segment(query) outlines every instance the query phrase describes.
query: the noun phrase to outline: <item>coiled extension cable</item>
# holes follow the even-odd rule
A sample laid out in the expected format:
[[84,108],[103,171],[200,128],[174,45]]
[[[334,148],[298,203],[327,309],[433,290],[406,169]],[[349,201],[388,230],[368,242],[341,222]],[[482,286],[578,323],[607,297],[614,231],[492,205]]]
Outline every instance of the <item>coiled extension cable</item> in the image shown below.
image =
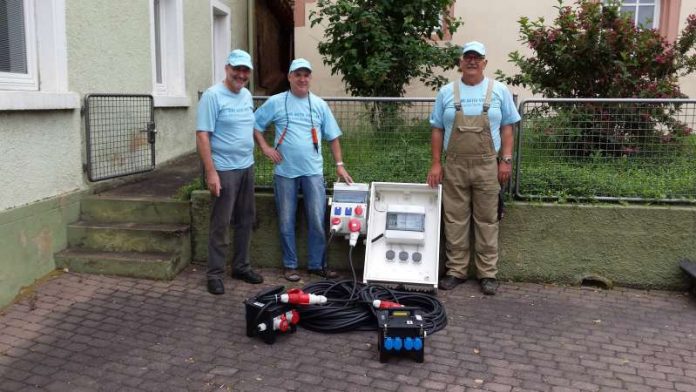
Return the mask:
[[304,286],[302,290],[306,293],[326,296],[328,300],[327,304],[303,306],[297,308],[300,314],[300,324],[304,329],[325,333],[337,333],[355,330],[377,330],[377,321],[376,310],[373,304],[375,300],[395,302],[404,306],[419,307],[422,311],[426,333],[430,335],[444,328],[447,324],[447,317],[443,304],[436,298],[429,294],[401,291],[392,289],[379,285],[358,283],[352,260],[352,246],[348,254],[353,279],[337,280],[326,280],[310,283]]

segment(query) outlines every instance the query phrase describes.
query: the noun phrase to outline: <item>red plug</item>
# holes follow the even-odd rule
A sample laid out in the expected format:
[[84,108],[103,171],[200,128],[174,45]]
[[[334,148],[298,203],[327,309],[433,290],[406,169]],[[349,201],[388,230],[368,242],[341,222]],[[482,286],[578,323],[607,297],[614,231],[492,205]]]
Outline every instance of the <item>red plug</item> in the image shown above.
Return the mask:
[[386,300],[374,300],[373,303],[373,307],[377,308],[378,309],[388,309],[392,308],[403,307],[404,305],[394,302]]
[[285,313],[286,318],[291,325],[296,325],[299,323],[300,317],[299,313],[297,310],[293,309]]
[[323,304],[327,302],[327,298],[323,295],[307,294],[300,289],[295,288],[290,290],[285,294],[281,294],[280,298],[281,302],[286,303],[300,305],[304,305]]
[[287,319],[285,314],[281,314],[283,315],[277,316],[273,319],[273,330],[280,330],[281,332],[285,332],[288,330],[289,326]]
[[359,219],[353,218],[352,217],[349,221],[348,226],[350,232],[349,239],[349,247],[353,247],[357,244],[357,240],[360,234],[361,223]]
[[337,217],[334,217],[331,222],[331,232],[336,232],[340,229],[342,222],[341,218]]

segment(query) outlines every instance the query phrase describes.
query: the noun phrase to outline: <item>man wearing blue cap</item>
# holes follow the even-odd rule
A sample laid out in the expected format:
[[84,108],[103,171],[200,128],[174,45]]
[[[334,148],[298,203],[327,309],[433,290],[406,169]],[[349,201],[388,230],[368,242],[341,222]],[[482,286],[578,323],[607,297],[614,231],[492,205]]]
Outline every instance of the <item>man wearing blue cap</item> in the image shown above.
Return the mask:
[[[295,239],[295,220],[299,190],[303,195],[304,208],[308,223],[308,257],[307,266],[310,272],[326,278],[335,278],[338,274],[327,269],[323,262],[326,245],[325,234],[325,217],[326,195],[323,173],[323,160],[321,150],[321,140],[327,140],[336,164],[338,178],[350,183],[352,179],[343,165],[339,137],[342,133],[328,105],[324,100],[310,92],[311,65],[306,59],[298,58],[291,63],[288,76],[290,90],[270,97],[255,113],[255,138],[263,153],[275,163],[274,176],[274,191],[279,221],[285,279],[292,281],[300,280]],[[275,125],[276,133],[273,147],[269,146],[262,134],[271,123]]]
[[[484,76],[484,71],[487,64],[485,47],[481,42],[474,41],[464,44],[459,65],[462,73],[461,79],[444,86],[438,93],[433,111],[430,115],[432,163],[426,180],[432,188],[443,182],[443,194],[444,226],[446,240],[447,276],[440,280],[438,287],[444,290],[451,290],[466,280],[470,258],[470,230],[472,216],[474,229],[475,263],[482,292],[487,295],[495,295],[498,285],[496,278],[498,255],[498,199],[500,185],[508,181],[512,171],[513,133],[513,124],[521,120],[510,93],[505,85]],[[444,169],[440,162],[443,150],[445,154]]]
[[209,293],[218,295],[224,293],[223,277],[225,269],[226,255],[229,245],[229,227],[231,222],[234,228],[232,270],[232,277],[253,284],[263,283],[263,277],[251,269],[249,261],[249,251],[253,222],[255,216],[253,154],[254,107],[251,94],[245,87],[253,67],[250,55],[245,51],[237,49],[230,52],[225,69],[226,76],[223,81],[207,89],[201,97],[197,114],[197,128],[196,137],[198,151],[204,166],[207,186],[212,196],[212,208],[210,222],[208,252],[207,287]]

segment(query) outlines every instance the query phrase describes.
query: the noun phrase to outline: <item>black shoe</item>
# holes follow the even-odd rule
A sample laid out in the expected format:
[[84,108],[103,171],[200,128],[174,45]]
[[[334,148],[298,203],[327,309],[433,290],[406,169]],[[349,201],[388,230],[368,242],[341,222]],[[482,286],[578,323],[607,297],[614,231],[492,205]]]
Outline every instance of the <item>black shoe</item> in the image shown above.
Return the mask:
[[446,277],[440,280],[438,284],[438,288],[444,290],[450,290],[463,283],[467,280],[463,278],[459,278],[451,275],[447,275]]
[[208,292],[215,295],[219,295],[224,294],[225,291],[223,281],[220,279],[209,279],[207,282],[207,288]]
[[484,295],[495,295],[498,287],[498,283],[496,279],[490,278],[483,278],[480,282],[481,290]]
[[335,271],[328,269],[310,269],[308,271],[310,275],[316,275],[326,279],[335,279],[339,277],[339,274]]
[[264,280],[262,276],[250,269],[250,270],[243,272],[236,273],[232,272],[232,277],[235,279],[241,280],[251,284],[258,284],[263,283]]

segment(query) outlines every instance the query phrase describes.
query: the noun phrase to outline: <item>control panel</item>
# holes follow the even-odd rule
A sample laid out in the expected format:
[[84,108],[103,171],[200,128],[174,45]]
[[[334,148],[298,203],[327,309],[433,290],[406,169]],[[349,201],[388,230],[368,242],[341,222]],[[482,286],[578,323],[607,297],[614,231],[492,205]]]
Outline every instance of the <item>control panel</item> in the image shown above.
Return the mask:
[[362,235],[366,234],[369,194],[369,185],[364,183],[353,183],[349,185],[345,183],[334,183],[333,190],[333,196],[330,202],[330,223],[331,229],[335,234],[348,236],[352,232],[356,232]]

